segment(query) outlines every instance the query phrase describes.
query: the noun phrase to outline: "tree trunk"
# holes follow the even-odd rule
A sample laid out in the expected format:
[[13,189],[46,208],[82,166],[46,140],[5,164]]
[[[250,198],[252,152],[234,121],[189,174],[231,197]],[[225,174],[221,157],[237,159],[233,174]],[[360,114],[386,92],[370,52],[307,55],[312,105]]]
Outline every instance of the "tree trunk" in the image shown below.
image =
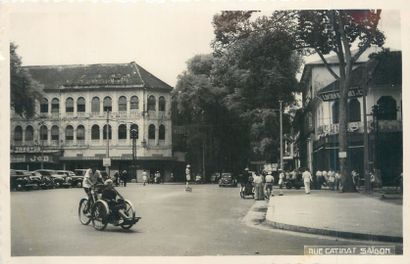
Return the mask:
[[347,114],[348,96],[348,92],[350,84],[350,76],[348,73],[344,81],[341,77],[340,82],[340,89],[339,112],[339,152],[346,153],[345,158],[343,155],[341,158],[339,153],[339,159],[340,171],[342,178],[342,186],[343,184],[342,191],[345,192],[355,192],[356,190],[355,186],[354,186],[352,178],[350,174],[350,169],[347,162],[348,158],[348,152],[347,131],[348,123]]

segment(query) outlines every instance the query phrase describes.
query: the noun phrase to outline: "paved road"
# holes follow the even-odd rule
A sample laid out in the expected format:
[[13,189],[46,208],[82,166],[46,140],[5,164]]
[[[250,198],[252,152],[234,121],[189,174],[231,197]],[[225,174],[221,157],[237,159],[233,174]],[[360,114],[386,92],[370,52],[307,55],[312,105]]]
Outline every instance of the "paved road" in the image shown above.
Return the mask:
[[216,185],[194,185],[192,193],[184,192],[184,185],[150,185],[146,186],[131,184],[125,188],[117,188],[127,199],[131,200],[143,219],[129,231],[109,225],[104,232],[95,231],[91,226],[84,226],[79,223],[77,215],[78,200],[85,195],[82,189],[65,189],[11,193],[11,238],[12,256],[176,256],[227,255],[276,255],[303,255],[303,245],[364,244],[358,241],[338,241],[334,239],[266,229],[262,227],[256,228],[245,224],[242,220],[255,202],[251,200],[240,200],[238,188],[220,188]]

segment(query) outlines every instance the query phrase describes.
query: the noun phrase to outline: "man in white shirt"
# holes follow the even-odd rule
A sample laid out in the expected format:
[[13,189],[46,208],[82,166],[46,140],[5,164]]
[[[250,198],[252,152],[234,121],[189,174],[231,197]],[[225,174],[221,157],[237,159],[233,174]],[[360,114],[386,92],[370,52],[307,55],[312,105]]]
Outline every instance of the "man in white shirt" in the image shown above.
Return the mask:
[[317,184],[316,188],[319,190],[320,190],[323,183],[322,173],[323,172],[319,170],[317,171],[316,172],[316,180]]
[[312,178],[311,174],[307,168],[305,168],[305,170],[302,175],[303,181],[304,181],[305,191],[306,194],[310,194],[310,184],[312,180]]
[[[271,196],[274,196],[273,191],[274,177],[273,177],[271,172],[268,172],[267,176],[265,178],[265,190],[267,195],[271,194]],[[269,199],[269,196],[266,198]],[[283,175],[283,172],[282,173]]]

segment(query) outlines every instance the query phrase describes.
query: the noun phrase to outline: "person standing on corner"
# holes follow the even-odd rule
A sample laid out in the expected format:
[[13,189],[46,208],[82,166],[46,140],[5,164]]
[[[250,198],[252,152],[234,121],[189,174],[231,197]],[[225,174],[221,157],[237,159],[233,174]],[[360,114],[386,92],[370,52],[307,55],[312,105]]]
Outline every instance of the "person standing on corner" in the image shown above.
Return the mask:
[[126,187],[128,178],[127,172],[125,169],[122,173],[122,179],[124,187]]
[[310,194],[310,183],[312,182],[312,178],[311,173],[310,173],[308,168],[305,168],[305,170],[302,175],[303,180],[304,182],[305,192],[306,194]]
[[187,191],[191,190],[191,187],[189,186],[189,182],[191,179],[191,171],[189,163],[186,167],[185,173],[186,177],[186,184],[185,191]]

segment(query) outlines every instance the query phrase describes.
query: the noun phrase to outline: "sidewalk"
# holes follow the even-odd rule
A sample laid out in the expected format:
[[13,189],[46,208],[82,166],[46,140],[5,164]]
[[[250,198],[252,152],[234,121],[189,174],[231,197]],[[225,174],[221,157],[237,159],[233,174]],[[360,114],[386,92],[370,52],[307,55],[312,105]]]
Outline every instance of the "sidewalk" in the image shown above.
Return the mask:
[[[266,222],[276,228],[293,231],[347,238],[351,238],[365,240],[373,240],[389,242],[397,242],[402,243],[403,238],[402,219],[402,205],[384,201],[377,196],[368,196],[358,193],[341,193],[325,190],[318,191],[313,190],[310,195],[306,195],[303,190],[297,191],[288,191],[284,190],[284,195],[271,197],[266,216]],[[275,195],[279,191],[275,188]]]

